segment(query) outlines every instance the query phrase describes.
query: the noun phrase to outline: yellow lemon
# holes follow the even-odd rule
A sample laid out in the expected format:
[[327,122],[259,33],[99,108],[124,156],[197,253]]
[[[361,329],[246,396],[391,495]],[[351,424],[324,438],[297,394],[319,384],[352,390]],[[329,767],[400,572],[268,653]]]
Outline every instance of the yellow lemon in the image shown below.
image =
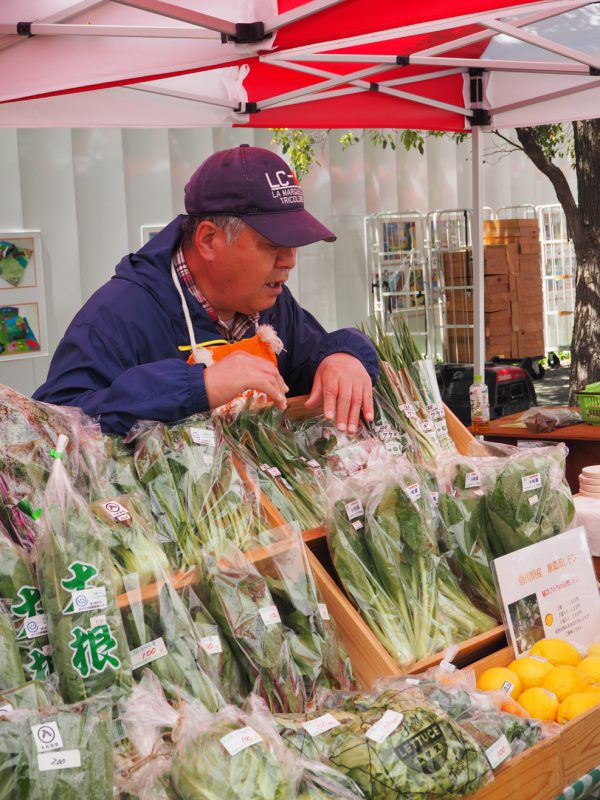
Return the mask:
[[586,691],[590,683],[589,679],[586,674],[577,667],[569,665],[560,665],[553,668],[544,679],[542,686],[555,694],[560,704],[569,695]]
[[555,721],[559,705],[557,698],[551,691],[538,687],[533,687],[524,691],[519,698],[519,704],[533,717],[542,720],[551,721]]
[[595,694],[600,696],[600,684],[594,684],[586,688],[586,693],[590,693]]
[[590,681],[595,683],[600,682],[600,655],[589,655],[581,661],[578,666],[579,669],[583,670],[590,680]]
[[596,642],[589,647],[587,655],[590,656],[600,656],[600,642]]
[[[508,693],[516,700],[519,696],[521,692],[521,682],[517,674],[505,667],[493,667],[484,671],[479,677],[477,681],[477,688],[482,691],[504,690]],[[507,691],[509,683],[511,690]]]
[[557,715],[557,722],[562,724],[582,714],[591,708],[600,703],[600,695],[589,692],[583,692],[570,695],[560,704]]
[[520,678],[522,690],[540,686],[546,676],[554,666],[548,661],[544,661],[528,657],[523,657],[513,661],[508,665],[508,669],[516,673]]
[[536,642],[530,651],[530,655],[534,655],[541,656],[548,659],[554,666],[565,665],[577,666],[582,659],[577,649],[570,643],[557,638],[546,638]]

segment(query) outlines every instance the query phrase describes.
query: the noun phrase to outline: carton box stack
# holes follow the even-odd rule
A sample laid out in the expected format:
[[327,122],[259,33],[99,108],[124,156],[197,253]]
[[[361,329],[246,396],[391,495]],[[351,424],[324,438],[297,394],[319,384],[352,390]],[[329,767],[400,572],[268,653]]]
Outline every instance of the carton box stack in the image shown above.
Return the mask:
[[537,221],[529,219],[509,219],[505,220],[489,220],[484,222],[485,293],[486,356],[502,355],[516,359],[544,354],[544,313],[539,230]]
[[[543,302],[539,234],[537,220],[509,220],[493,220],[484,222],[484,277],[486,358],[497,356],[516,359],[544,354],[543,321]],[[445,346],[447,360],[469,363],[473,359],[472,342],[473,335],[472,258],[469,251],[442,252],[446,307]]]

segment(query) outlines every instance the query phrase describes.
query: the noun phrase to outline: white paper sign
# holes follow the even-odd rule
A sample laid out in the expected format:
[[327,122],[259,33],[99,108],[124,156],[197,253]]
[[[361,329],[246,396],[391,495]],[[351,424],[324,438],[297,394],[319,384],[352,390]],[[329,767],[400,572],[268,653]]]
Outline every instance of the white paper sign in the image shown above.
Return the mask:
[[493,560],[493,564],[509,635],[517,657],[527,653],[536,641],[546,637],[562,638],[579,645],[586,646],[600,637],[600,596],[584,527],[579,527]]
[[131,668],[135,669],[164,657],[168,652],[163,639],[160,637],[130,651]]
[[48,629],[47,614],[38,614],[24,619],[23,624],[23,629],[25,632],[26,638],[31,639],[47,634]]
[[511,747],[505,735],[502,735],[494,744],[487,748],[485,752],[491,767],[494,769],[498,767],[511,753]]
[[220,741],[228,752],[233,756],[247,748],[262,741],[262,737],[252,728],[248,726],[228,734],[220,739]]
[[107,619],[105,615],[101,614],[102,615],[97,615],[90,618],[90,627],[96,627],[100,626],[107,625]]
[[329,621],[330,619],[330,615],[327,607],[326,604],[322,603],[318,603],[318,610],[321,617],[323,621]]
[[465,479],[465,489],[478,488],[481,486],[481,476],[477,472],[473,471],[466,474]]
[[190,432],[192,440],[195,444],[213,447],[215,447],[215,434],[214,430],[197,428],[190,428]]
[[101,505],[106,511],[115,521],[123,523],[131,520],[131,516],[126,508],[118,502],[110,501]]
[[522,477],[522,488],[523,492],[527,492],[532,490],[541,488],[542,485],[541,476],[538,472],[530,475]]
[[308,732],[310,736],[315,737],[320,735],[336,727],[340,726],[340,723],[332,714],[328,713],[308,721],[302,723],[302,727]]
[[345,509],[349,520],[352,520],[359,516],[364,514],[363,506],[360,500],[357,499],[345,504]]
[[406,492],[411,500],[415,502],[421,498],[421,493],[419,484],[415,483],[406,487]]
[[391,710],[387,710],[379,720],[379,721],[369,728],[365,734],[366,738],[376,742],[381,743],[387,739],[400,725],[404,718],[404,714]]
[[31,730],[38,752],[40,753],[63,748],[63,743],[62,738],[56,721],[52,721],[31,726]]
[[99,587],[94,587],[72,592],[73,611],[63,613],[75,613],[86,612],[99,609],[103,609],[107,607],[106,588],[103,586]]
[[259,613],[263,621],[266,626],[281,623],[281,619],[277,608],[275,605],[264,607],[259,609]]
[[220,639],[218,635],[210,635],[212,636],[202,637],[200,643],[203,650],[209,654],[217,654],[222,653],[222,647]]
[[79,768],[81,765],[80,750],[62,750],[58,752],[39,753],[37,757],[38,761],[38,769],[43,772],[44,771],[65,769],[74,768]]

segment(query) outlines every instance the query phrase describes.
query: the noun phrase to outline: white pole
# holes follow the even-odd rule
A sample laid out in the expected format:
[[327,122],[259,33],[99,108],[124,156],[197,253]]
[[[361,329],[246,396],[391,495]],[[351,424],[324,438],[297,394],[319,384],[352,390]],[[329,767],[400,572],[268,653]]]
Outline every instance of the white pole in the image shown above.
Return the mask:
[[472,126],[472,201],[473,207],[471,233],[472,237],[473,283],[473,317],[474,329],[473,333],[474,375],[481,375],[484,379],[485,349],[484,283],[483,217],[484,195],[483,164],[483,132],[480,126]]

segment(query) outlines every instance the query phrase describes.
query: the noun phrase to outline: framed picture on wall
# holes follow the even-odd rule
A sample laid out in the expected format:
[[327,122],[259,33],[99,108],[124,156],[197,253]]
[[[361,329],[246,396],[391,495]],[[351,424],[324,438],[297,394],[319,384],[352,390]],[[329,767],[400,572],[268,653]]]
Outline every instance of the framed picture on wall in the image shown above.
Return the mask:
[[148,242],[158,233],[165,227],[164,223],[163,225],[145,225],[141,226],[141,242],[142,246]]
[[46,311],[41,250],[41,239],[39,231],[20,231],[4,232],[0,231],[0,361],[43,356],[48,354]]

